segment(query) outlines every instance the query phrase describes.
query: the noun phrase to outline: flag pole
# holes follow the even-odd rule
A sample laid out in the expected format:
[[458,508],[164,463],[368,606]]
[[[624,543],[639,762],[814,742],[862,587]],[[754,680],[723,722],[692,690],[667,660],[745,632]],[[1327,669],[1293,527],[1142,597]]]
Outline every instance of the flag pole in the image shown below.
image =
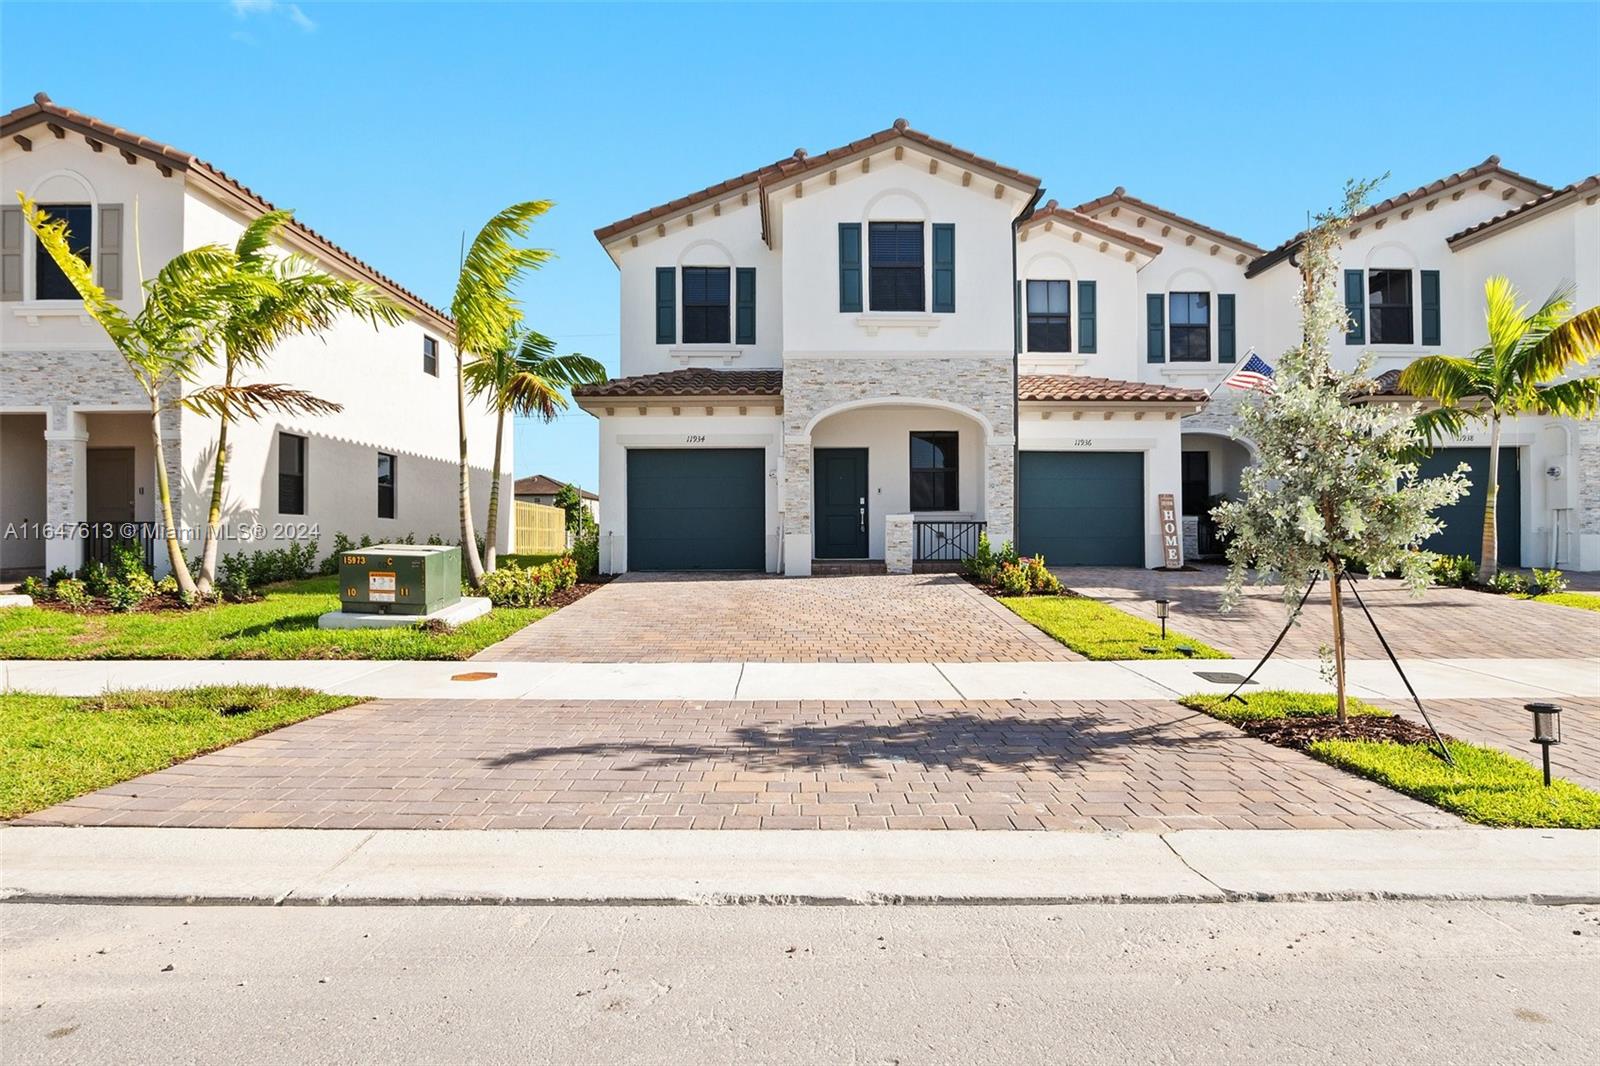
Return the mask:
[[1208,394],[1207,399],[1209,401],[1221,387],[1225,385],[1238,370],[1248,363],[1249,359],[1255,355],[1255,351],[1252,346],[1246,352],[1244,361],[1235,364],[1233,368],[1212,389]]

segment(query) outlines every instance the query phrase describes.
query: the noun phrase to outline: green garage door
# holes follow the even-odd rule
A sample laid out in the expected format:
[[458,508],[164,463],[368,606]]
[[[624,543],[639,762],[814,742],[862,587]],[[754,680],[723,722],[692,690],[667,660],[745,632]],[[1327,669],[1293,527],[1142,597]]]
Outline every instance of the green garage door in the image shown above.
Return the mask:
[[[1489,452],[1488,448],[1440,448],[1420,463],[1420,474],[1425,477],[1446,475],[1464,462],[1471,466],[1467,478],[1471,485],[1470,491],[1454,504],[1440,509],[1437,513],[1445,528],[1425,543],[1426,549],[1448,555],[1466,555],[1476,560],[1480,554],[1486,493]],[[1504,447],[1500,449],[1499,488],[1497,503],[1498,562],[1502,565],[1520,565],[1520,474],[1517,448]]]
[[1134,452],[1058,452],[1024,451],[1019,454],[1019,550],[1026,554],[1042,554],[1050,565],[1145,565],[1143,454]]
[[762,449],[637,449],[628,451],[627,494],[628,515],[627,552],[630,571],[703,570],[764,570],[765,458]]

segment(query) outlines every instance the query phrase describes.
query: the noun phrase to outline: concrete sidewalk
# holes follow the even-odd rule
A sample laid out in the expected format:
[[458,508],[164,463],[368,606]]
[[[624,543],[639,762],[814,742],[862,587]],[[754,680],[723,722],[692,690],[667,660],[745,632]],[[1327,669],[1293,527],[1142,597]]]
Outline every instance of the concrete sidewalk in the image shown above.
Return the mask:
[[1600,833],[1558,830],[1278,831],[1180,831],[1163,834],[987,834],[807,832],[365,831],[329,830],[86,829],[11,827],[0,829],[0,898],[9,902],[306,904],[449,903],[1056,903],[1398,898],[1600,902]]
[[[1255,665],[1255,660],[1162,660],[1099,662],[891,663],[586,663],[506,662],[153,660],[129,661],[0,661],[0,690],[89,696],[116,689],[184,687],[211,684],[263,684],[304,687],[366,697],[432,699],[758,700],[1162,700],[1194,692],[1226,692]],[[1422,699],[1600,697],[1600,658],[1518,659],[1464,658],[1405,661],[1408,677]],[[1315,659],[1274,659],[1261,670],[1252,688],[1329,691]],[[1384,660],[1355,660],[1350,665],[1351,694],[1368,699],[1406,699],[1409,695],[1392,665]]]

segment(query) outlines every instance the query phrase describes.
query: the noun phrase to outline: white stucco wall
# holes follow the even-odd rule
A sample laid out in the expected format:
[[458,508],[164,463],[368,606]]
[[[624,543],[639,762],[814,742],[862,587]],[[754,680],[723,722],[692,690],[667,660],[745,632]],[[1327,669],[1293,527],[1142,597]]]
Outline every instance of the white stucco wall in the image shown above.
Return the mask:
[[[1114,246],[1104,253],[1098,250],[1099,238],[1087,232],[1082,241],[1073,242],[1070,227],[1056,224],[1048,231],[1037,225],[1029,228],[1026,240],[1019,242],[1018,271],[1022,284],[1022,373],[1069,373],[1138,381],[1143,318],[1130,314],[1128,309],[1139,306],[1139,271],[1135,264],[1124,259],[1124,250]],[[1070,353],[1033,352],[1028,348],[1027,323],[1027,280],[1065,280],[1071,283]],[[1096,352],[1081,353],[1079,281],[1096,282]]]

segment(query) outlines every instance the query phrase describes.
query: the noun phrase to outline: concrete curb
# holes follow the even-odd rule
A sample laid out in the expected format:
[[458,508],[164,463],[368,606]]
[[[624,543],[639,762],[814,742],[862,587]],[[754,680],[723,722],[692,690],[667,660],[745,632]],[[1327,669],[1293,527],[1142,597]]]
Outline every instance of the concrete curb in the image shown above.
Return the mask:
[[1065,904],[1335,900],[1493,900],[1544,903],[1600,903],[1600,834],[1566,830],[1266,831],[1189,830],[1163,834],[923,832],[246,830],[10,827],[0,829],[0,901],[98,904],[393,905]]

